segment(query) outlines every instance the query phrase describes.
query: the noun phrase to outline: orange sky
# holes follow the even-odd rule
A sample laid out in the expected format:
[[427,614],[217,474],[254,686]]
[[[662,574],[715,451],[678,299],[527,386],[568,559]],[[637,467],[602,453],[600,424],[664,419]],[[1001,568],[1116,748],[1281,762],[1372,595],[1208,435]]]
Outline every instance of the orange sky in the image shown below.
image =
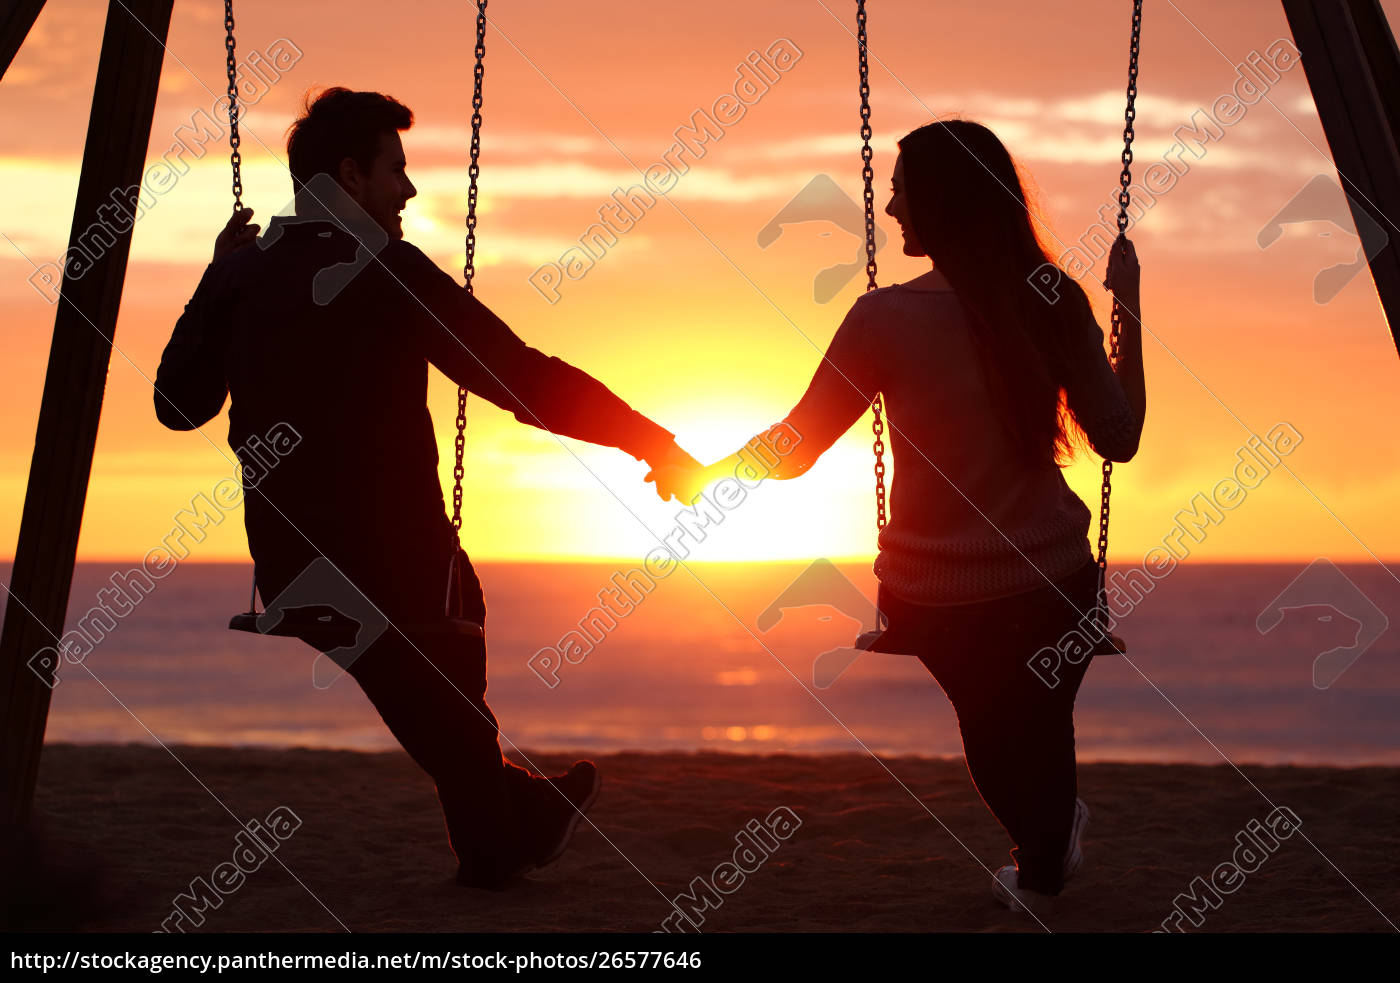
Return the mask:
[[[813,274],[853,256],[859,241],[832,223],[804,223],[762,250],[756,232],[816,174],[830,174],[854,197],[860,195],[852,5],[837,2],[713,3],[686,9],[624,1],[598,6],[496,0],[489,34],[477,292],[531,344],[589,370],[705,460],[725,454],[791,409],[861,282],[855,278],[829,304],[812,301]],[[1400,416],[1400,365],[1365,271],[1325,306],[1312,300],[1313,273],[1354,254],[1356,238],[1321,222],[1293,225],[1266,251],[1256,245],[1257,231],[1316,173],[1334,174],[1301,67],[1296,66],[1205,149],[1133,231],[1142,264],[1150,413],[1139,456],[1115,473],[1114,558],[1134,562],[1175,528],[1177,512],[1231,473],[1247,436],[1286,421],[1304,437],[1295,451],[1192,549],[1197,560],[1396,557],[1400,551],[1392,504],[1400,498],[1393,420]],[[1010,22],[1003,6],[873,2],[870,32],[878,204],[883,208],[896,137],[937,115],[956,113],[990,124],[1033,177],[1055,235],[1072,245],[1116,189],[1129,3],[1075,2],[1075,19],[1037,4]],[[288,38],[302,56],[244,117],[244,198],[264,221],[290,197],[282,134],[306,88],[334,84],[387,91],[414,108],[419,124],[403,137],[418,195],[405,214],[405,234],[445,268],[460,273],[473,7],[457,1],[384,6],[238,0],[240,56]],[[230,206],[227,146],[219,144],[160,198],[137,224],[79,551],[84,561],[144,554],[170,532],[175,512],[230,473],[224,415],[194,434],[169,433],[153,419],[150,377]],[[54,310],[26,281],[34,264],[56,261],[67,242],[105,3],[51,1],[0,87],[0,167],[5,187],[0,264],[6,343],[0,378],[0,552],[14,552]],[[477,559],[640,557],[675,523],[677,506],[658,501],[630,456],[537,432],[476,398],[470,403],[466,545]],[[1139,172],[1168,152],[1175,130],[1235,85],[1235,63],[1289,35],[1277,3],[1147,2],[1135,148]],[[763,485],[695,550],[695,559],[870,555],[874,547],[868,419],[801,481]],[[674,142],[674,131],[735,86],[737,65],[784,37],[803,55],[582,280],[566,281],[552,306],[527,281],[539,264],[556,260],[592,222],[614,188],[629,185]],[[221,4],[177,2],[147,161],[161,157],[193,112],[211,107],[224,86]],[[246,557],[241,514],[233,512],[191,556],[198,561]],[[450,454],[454,391],[439,379],[431,396],[444,459]],[[888,247],[879,255],[882,283],[912,278],[924,268]],[[1086,460],[1069,477],[1092,503],[1098,462]],[[1103,291],[1090,291],[1107,324]]]

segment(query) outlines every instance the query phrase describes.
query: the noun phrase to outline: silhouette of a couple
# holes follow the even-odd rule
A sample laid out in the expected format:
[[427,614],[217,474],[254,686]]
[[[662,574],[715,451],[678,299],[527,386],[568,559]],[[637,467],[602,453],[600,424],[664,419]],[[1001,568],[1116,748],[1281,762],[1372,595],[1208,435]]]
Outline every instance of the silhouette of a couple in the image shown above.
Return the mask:
[[[924,125],[901,139],[886,213],[899,222],[905,255],[930,258],[932,269],[909,282],[870,291],[853,304],[787,423],[803,437],[773,476],[799,476],[884,394],[897,473],[876,563],[880,608],[904,651],[916,652],[953,701],[976,788],[1016,845],[994,888],[1010,906],[1046,907],[1078,864],[1086,810],[1077,799],[1072,711],[1087,659],[1048,686],[1027,666],[1030,655],[1072,629],[1095,604],[1096,572],[1087,537],[1091,513],[1066,484],[1060,468],[1080,443],[1118,462],[1135,454],[1145,413],[1136,256],[1125,237],[1116,242],[1107,273],[1125,312],[1120,364],[1114,373],[1084,290],[1067,275],[1045,290],[1045,262],[1016,169],[998,138],[975,122],[949,121]],[[395,623],[420,623],[442,616],[443,573],[457,549],[438,476],[436,443],[426,404],[429,365],[532,426],[622,450],[648,465],[659,495],[691,501],[709,478],[733,468],[739,457],[704,467],[676,445],[672,433],[635,411],[589,374],[534,349],[403,237],[399,214],[414,195],[399,134],[413,124],[410,110],[385,95],[331,88],[309,103],[290,131],[287,150],[299,215],[257,249],[250,209],[235,214],[216,240],[214,256],[164,352],[156,381],[156,415],[170,429],[189,430],[213,419],[231,394],[229,442],[236,449],[283,421],[301,434],[297,447],[247,491],[245,519],[259,593],[271,599],[323,556]],[[399,741],[436,783],[461,884],[498,888],[560,855],[598,790],[598,770],[588,761],[546,780],[504,760],[486,694],[485,644],[385,631],[347,667]],[[357,235],[355,222],[323,222],[307,191],[317,180],[341,191],[374,234]],[[484,625],[486,610],[479,582],[465,563],[464,611]],[[355,269],[327,291],[317,274],[343,263]]]

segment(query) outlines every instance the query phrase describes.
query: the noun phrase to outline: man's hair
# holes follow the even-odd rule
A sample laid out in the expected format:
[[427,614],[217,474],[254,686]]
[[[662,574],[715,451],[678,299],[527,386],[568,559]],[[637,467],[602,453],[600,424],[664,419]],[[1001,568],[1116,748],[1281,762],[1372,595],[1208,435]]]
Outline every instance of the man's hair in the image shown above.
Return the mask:
[[343,87],[333,87],[325,90],[313,99],[308,91],[302,114],[290,125],[287,141],[287,152],[295,193],[315,175],[323,172],[338,179],[340,161],[349,157],[364,171],[368,172],[378,152],[381,135],[410,129],[414,119],[412,111],[391,97],[377,92],[353,91]]

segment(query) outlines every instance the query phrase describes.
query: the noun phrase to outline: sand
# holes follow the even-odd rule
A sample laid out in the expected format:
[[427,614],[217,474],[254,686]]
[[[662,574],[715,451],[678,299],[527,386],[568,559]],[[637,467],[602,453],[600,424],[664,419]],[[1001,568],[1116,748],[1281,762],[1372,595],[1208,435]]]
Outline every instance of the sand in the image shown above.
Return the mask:
[[[301,822],[260,866],[244,855],[252,872],[203,916],[198,932],[364,932],[653,931],[698,876],[720,882],[719,905],[696,916],[704,932],[854,932],[1152,931],[1171,915],[1178,896],[1232,857],[1250,820],[1264,822],[1276,804],[1297,813],[1302,829],[1264,849],[1259,867],[1247,876],[1224,875],[1217,905],[1181,922],[1190,931],[1243,932],[1393,931],[1400,922],[1400,768],[1216,767],[1104,763],[1080,766],[1081,793],[1094,811],[1085,841],[1086,863],[1044,926],[991,900],[989,871],[1008,861],[1009,842],[975,793],[961,760],[835,756],[614,753],[596,758],[604,776],[602,796],[561,861],[503,893],[457,888],[432,786],[403,753],[173,747],[57,744],[45,748],[35,806],[43,828],[51,903],[34,926],[60,930],[152,932],[169,923],[176,896],[234,856],[239,821],[267,822],[283,806]],[[801,824],[740,857],[752,873],[720,867],[744,846],[737,834],[787,809]],[[543,753],[529,760],[554,774],[578,756]]]

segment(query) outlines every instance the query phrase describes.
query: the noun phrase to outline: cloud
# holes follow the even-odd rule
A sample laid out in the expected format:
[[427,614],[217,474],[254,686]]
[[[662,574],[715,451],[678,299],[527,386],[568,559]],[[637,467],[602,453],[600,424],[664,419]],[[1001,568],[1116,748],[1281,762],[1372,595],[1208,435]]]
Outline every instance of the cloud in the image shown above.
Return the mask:
[[749,152],[755,156],[770,160],[809,159],[824,157],[858,157],[860,142],[856,134],[849,132],[819,134],[764,144]]

